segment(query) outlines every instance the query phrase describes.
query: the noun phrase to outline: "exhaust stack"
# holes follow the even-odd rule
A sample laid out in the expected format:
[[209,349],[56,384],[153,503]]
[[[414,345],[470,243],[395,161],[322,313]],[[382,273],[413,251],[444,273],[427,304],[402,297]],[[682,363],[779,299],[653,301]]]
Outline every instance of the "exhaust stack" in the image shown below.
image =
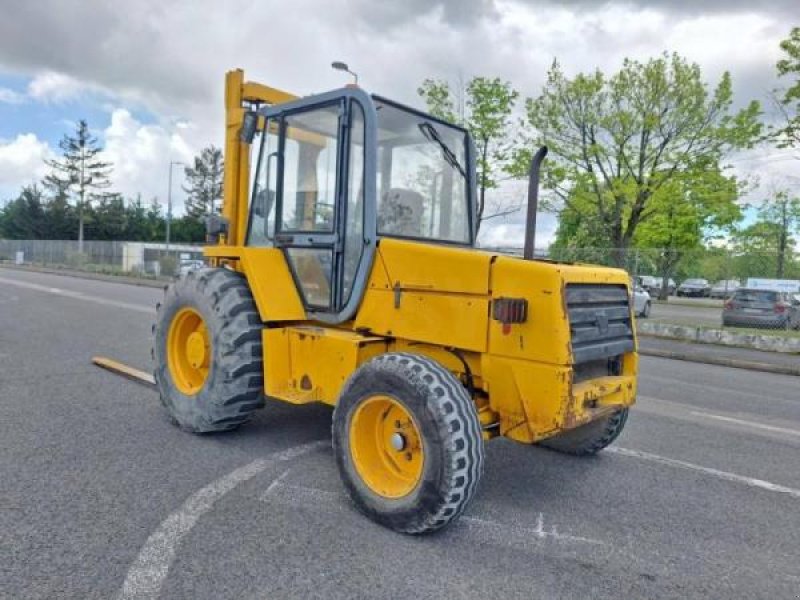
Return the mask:
[[547,146],[542,146],[532,158],[529,173],[529,181],[526,224],[525,235],[525,242],[523,256],[524,260],[532,260],[534,256],[534,250],[536,227],[536,223],[538,208],[538,195],[540,175],[540,167],[543,160],[548,152]]

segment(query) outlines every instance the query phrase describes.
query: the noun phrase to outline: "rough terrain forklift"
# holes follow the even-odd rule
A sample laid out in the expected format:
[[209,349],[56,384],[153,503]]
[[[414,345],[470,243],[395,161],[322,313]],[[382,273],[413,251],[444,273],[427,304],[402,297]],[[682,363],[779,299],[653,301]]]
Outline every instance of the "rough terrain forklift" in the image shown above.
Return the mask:
[[[356,505],[373,520],[402,533],[424,533],[439,529],[459,516],[474,496],[483,470],[485,441],[499,436],[576,455],[595,454],[619,436],[635,398],[637,362],[628,275],[621,270],[532,259],[532,238],[527,239],[524,258],[476,249],[476,156],[469,134],[462,128],[352,86],[303,98],[245,80],[241,69],[227,73],[224,196],[221,215],[208,221],[207,268],[189,272],[167,287],[154,327],[155,380],[163,405],[179,427],[197,433],[229,430],[243,424],[269,398],[296,404],[318,402],[334,405],[332,434],[335,457],[343,482]],[[541,151],[531,167],[534,199]],[[529,206],[529,235],[536,206]]]

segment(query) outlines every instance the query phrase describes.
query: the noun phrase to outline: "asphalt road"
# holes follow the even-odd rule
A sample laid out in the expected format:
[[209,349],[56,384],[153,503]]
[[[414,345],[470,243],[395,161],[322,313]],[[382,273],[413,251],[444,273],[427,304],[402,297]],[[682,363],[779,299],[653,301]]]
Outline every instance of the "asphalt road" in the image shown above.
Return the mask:
[[197,437],[180,431],[167,422],[154,392],[91,366],[90,356],[101,353],[150,371],[150,317],[160,290],[0,269],[0,597],[5,598],[628,598],[798,598],[800,586],[800,379],[647,357],[641,359],[640,400],[614,449],[591,459],[577,459],[501,440],[490,443],[483,485],[464,518],[440,534],[416,539],[392,533],[359,516],[345,497],[329,447],[330,410],[320,406],[292,407],[272,402],[239,432]]

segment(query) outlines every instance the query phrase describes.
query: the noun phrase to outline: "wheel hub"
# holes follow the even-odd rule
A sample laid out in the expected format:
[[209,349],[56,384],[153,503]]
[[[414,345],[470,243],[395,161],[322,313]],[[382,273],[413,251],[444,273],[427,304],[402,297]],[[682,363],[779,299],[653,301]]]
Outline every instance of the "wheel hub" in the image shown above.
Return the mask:
[[391,435],[390,441],[391,445],[394,450],[399,452],[405,449],[406,441],[404,437],[401,433],[397,432]]
[[193,368],[198,369],[203,366],[207,366],[206,341],[202,333],[198,331],[194,331],[188,337],[186,345],[186,354],[190,364]]
[[202,389],[208,376],[211,353],[211,342],[205,322],[201,314],[195,308],[186,306],[176,313],[170,324],[167,341],[167,362],[170,375],[175,386],[180,392],[186,395],[195,395]]
[[410,494],[421,483],[424,464],[424,452],[421,435],[412,414],[398,399],[385,395],[376,395],[363,400],[353,413],[349,429],[350,448],[355,468],[364,483],[375,493],[387,498],[399,498]]

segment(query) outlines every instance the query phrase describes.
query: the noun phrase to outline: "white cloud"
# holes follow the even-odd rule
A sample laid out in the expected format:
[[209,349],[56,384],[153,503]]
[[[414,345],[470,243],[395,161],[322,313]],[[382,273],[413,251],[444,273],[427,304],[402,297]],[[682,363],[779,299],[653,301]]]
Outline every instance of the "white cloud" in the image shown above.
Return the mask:
[[[226,69],[243,66],[249,78],[303,95],[344,85],[349,78],[328,68],[332,60],[344,60],[359,73],[366,89],[420,106],[415,90],[424,77],[468,78],[474,75],[497,75],[513,82],[524,97],[538,94],[551,59],[558,57],[569,75],[598,67],[607,72],[618,69],[624,56],[645,59],[668,49],[700,63],[708,80],[714,84],[723,68],[731,68],[738,104],[757,97],[776,85],[774,64],[779,40],[787,36],[797,0],[775,0],[754,4],[740,0],[698,2],[694,0],[567,1],[563,2],[423,0],[390,3],[359,0],[349,2],[250,0],[136,1],[121,11],[112,3],[71,3],[43,0],[19,4],[12,17],[0,22],[0,67],[16,73],[36,74],[27,91],[35,99],[56,103],[96,94],[108,105],[113,121],[105,132],[108,158],[114,162],[114,186],[124,193],[165,198],[169,160],[189,160],[203,146],[224,141],[223,76]],[[501,242],[523,240],[519,215],[485,225],[485,236]],[[129,111],[145,107],[159,119],[159,125],[143,125]],[[738,170],[761,172],[764,163],[741,161]],[[180,171],[176,169],[175,196],[179,196]],[[549,234],[539,233],[543,244]]]
[[53,151],[46,142],[40,140],[32,133],[18,134],[15,139],[8,141],[0,140],[0,189],[6,195],[18,192],[19,185],[38,181],[46,174],[47,168],[44,159],[53,157]]
[[23,102],[25,98],[24,95],[18,93],[13,90],[6,88],[0,88],[0,103],[13,104],[19,104]]
[[[143,201],[148,202],[154,197],[158,197],[162,204],[166,204],[169,170],[171,161],[190,162],[196,153],[184,137],[157,124],[144,124],[134,118],[128,110],[120,108],[112,112],[110,125],[103,131],[105,146],[102,159],[113,164],[112,182],[114,190],[128,197],[134,197],[141,192]],[[184,194],[181,189],[183,178],[183,168],[175,165],[173,173],[173,194],[174,210],[179,212],[182,205]]]
[[46,71],[36,75],[31,81],[28,86],[28,95],[32,98],[39,101],[59,103],[77,98],[89,89],[88,85],[68,75],[52,71]]

